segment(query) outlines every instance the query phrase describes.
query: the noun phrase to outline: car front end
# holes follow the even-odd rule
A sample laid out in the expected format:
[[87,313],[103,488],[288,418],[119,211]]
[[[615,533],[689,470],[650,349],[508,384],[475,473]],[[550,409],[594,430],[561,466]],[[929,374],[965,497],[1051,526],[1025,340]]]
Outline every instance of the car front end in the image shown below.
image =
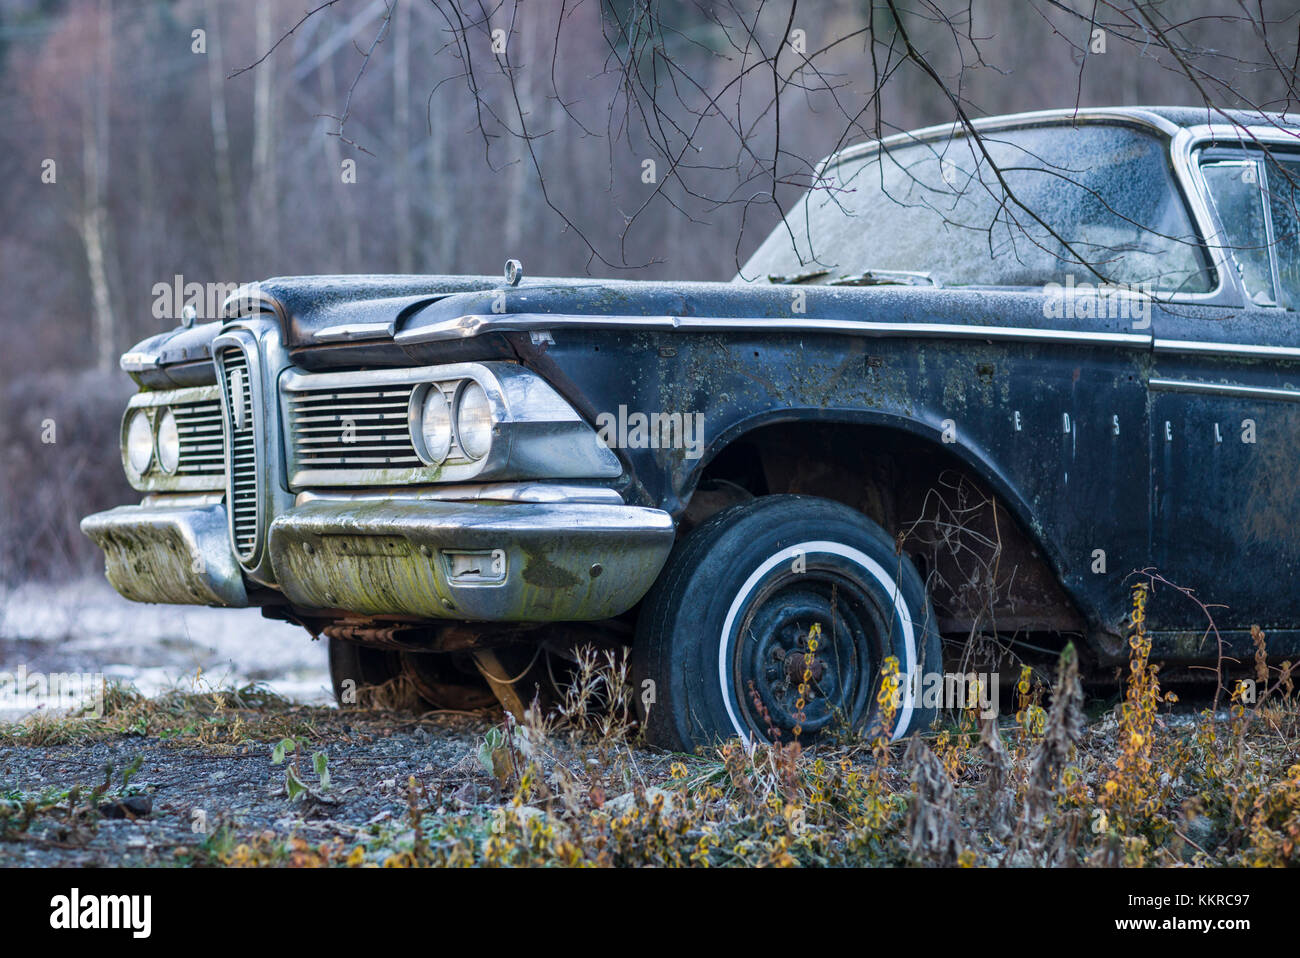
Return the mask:
[[[144,387],[127,405],[121,436],[123,468],[143,501],[86,517],[81,528],[105,553],[107,579],[123,596],[134,601],[236,607],[256,605],[306,624],[379,619],[397,622],[444,620],[526,623],[609,619],[628,610],[650,589],[674,542],[674,521],[666,511],[625,502],[618,487],[625,468],[588,423],[541,375],[508,358],[401,366],[388,354],[380,364],[311,370],[296,364],[285,342],[287,306],[270,295],[232,310],[225,322],[147,341],[123,357],[123,365]],[[188,381],[197,378],[205,354],[208,382],[176,387],[177,368]],[[189,340],[183,355],[168,355],[167,343]],[[231,301],[248,303],[246,291]]]

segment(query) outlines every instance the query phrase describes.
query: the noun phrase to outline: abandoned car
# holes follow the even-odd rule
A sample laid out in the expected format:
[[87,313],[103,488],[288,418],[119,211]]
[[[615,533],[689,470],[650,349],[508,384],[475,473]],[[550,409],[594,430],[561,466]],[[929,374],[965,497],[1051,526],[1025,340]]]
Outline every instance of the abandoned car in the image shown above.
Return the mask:
[[1300,236],[1293,190],[1300,163],[1300,130],[1287,119],[1172,107],[1033,113],[928,129],[850,148],[824,162],[813,185],[729,283],[527,278],[513,259],[505,276],[323,276],[271,279],[232,294],[220,322],[183,325],[138,344],[121,361],[139,387],[121,424],[121,463],[143,500],[85,518],[82,529],[104,550],[108,580],[132,601],[258,607],[328,639],[333,684],[342,701],[403,675],[430,706],[525,702],[582,648],[631,648],[630,686],[652,742],[679,750],[722,739],[814,738],[839,726],[870,727],[883,677],[898,686],[889,718],[895,736],[927,725],[939,704],[922,694],[924,676],[971,666],[970,649],[1058,651],[1072,640],[1085,666],[1101,674],[1125,661],[1133,583],[1154,585],[1146,620],[1155,660],[1189,671],[1252,655],[1251,626],[1267,630],[1270,653],[1300,653],[1300,596],[1287,585],[1300,569],[1300,321]]

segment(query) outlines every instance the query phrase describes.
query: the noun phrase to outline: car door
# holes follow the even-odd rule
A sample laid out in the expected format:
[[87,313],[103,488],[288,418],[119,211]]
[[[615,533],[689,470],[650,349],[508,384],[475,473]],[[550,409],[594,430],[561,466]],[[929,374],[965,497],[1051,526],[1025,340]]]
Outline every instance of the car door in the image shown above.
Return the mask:
[[[1229,643],[1239,653],[1250,648],[1241,638],[1253,623],[1272,631],[1293,629],[1300,621],[1300,591],[1293,586],[1300,569],[1300,312],[1300,245],[1297,241],[1296,183],[1300,181],[1300,155],[1215,145],[1197,155],[1196,185],[1206,191],[1214,228],[1210,243],[1224,249],[1227,268],[1222,280],[1236,289],[1240,306],[1227,308],[1170,303],[1154,312],[1154,359],[1150,381],[1152,489],[1152,558],[1161,575],[1179,586],[1193,589],[1220,630],[1239,630]],[[1150,627],[1155,630],[1188,630],[1183,642],[1203,641],[1209,618],[1194,602],[1166,591],[1162,601],[1151,607]]]

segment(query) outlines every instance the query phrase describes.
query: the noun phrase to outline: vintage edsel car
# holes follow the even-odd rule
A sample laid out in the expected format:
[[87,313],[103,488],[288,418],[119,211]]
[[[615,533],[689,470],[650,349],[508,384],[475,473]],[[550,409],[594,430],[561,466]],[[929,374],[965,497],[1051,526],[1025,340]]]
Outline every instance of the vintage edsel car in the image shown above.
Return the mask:
[[1265,629],[1271,654],[1300,652],[1300,533],[1300,239],[1293,188],[1300,165],[1300,131],[1289,118],[1173,107],[1032,113],[919,131],[841,151],[730,283],[527,278],[512,259],[504,277],[326,276],[270,279],[231,296],[220,323],[184,324],[130,349],[121,364],[140,386],[122,421],[121,462],[143,500],[84,519],[117,591],[134,601],[256,607],[327,638],[334,688],[343,700],[403,675],[430,706],[460,707],[532,696],[519,683],[557,672],[580,645],[631,648],[632,684],[651,742],[680,749],[735,736],[764,739],[870,725],[885,668],[900,673],[894,735],[924,727],[936,714],[921,681],[974,646],[1051,653],[1073,640],[1086,667],[1103,676],[1126,659],[1132,583],[1156,575],[1189,591],[1156,587],[1146,616],[1155,659],[1188,671],[1251,653],[1251,626]]

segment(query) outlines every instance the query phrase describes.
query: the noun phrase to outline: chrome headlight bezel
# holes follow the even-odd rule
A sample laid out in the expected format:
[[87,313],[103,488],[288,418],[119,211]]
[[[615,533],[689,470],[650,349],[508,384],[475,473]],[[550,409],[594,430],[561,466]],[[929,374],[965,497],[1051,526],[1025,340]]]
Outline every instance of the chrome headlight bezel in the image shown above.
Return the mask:
[[[491,453],[496,422],[491,400],[483,386],[474,379],[465,379],[457,388],[452,406],[454,428],[457,445],[468,458],[476,462],[486,459]],[[467,424],[466,417],[472,417]]]
[[412,444],[421,460],[429,466],[441,466],[451,454],[455,438],[453,408],[452,401],[439,383],[426,383],[417,386],[412,392],[409,404],[408,420]]
[[170,407],[163,407],[155,413],[154,430],[154,459],[159,469],[166,475],[174,475],[179,467],[180,463],[181,450],[178,424],[174,413]]
[[150,411],[140,408],[129,409],[123,420],[121,444],[123,463],[128,476],[137,479],[143,478],[153,461],[154,449],[154,428]]

